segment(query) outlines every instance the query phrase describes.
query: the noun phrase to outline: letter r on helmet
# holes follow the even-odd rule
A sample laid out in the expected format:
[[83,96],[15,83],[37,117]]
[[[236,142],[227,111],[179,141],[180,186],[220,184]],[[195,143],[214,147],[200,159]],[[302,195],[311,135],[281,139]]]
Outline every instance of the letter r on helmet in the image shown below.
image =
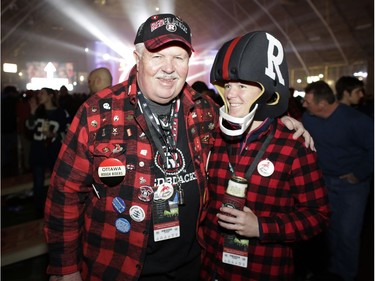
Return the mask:
[[[268,46],[267,57],[268,64],[266,68],[265,69],[265,74],[271,78],[271,79],[275,80],[277,74],[279,82],[283,85],[285,85],[285,82],[280,70],[280,66],[283,61],[284,57],[284,54],[282,46],[280,42],[276,38],[271,35],[267,33],[266,34],[267,38],[269,42]],[[274,51],[275,47],[277,50],[277,56],[274,55]]]

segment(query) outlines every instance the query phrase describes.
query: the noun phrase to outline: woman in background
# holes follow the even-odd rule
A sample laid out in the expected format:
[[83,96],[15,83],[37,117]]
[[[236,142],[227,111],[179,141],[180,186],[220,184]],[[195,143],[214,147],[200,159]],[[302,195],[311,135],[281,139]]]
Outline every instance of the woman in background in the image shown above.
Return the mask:
[[42,217],[44,212],[44,208],[47,189],[44,184],[46,171],[51,172],[58,155],[68,124],[68,120],[69,116],[66,111],[58,106],[57,102],[56,93],[53,89],[47,88],[42,88],[37,95],[37,100],[30,99],[29,103],[30,107],[30,116],[26,121],[26,126],[32,133],[32,140],[30,150],[29,161],[33,176],[33,190],[36,209],[38,216]]

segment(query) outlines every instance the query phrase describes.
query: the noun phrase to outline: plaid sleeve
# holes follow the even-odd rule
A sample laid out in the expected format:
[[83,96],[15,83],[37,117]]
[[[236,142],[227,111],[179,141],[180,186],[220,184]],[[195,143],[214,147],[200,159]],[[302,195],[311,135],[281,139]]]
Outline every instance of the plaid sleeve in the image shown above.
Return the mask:
[[[284,156],[285,163],[291,162],[291,168],[289,180],[290,186],[288,193],[290,194],[293,201],[292,208],[285,208],[285,212],[278,212],[274,215],[270,216],[260,216],[258,219],[262,235],[261,238],[262,242],[272,242],[276,241],[291,242],[308,239],[322,231],[328,223],[329,213],[326,191],[321,171],[317,165],[316,153],[305,147],[301,144],[297,151],[296,157],[290,158],[286,161]],[[286,142],[280,149],[280,156],[290,154],[291,149]],[[280,161],[276,165],[283,165]]]
[[45,207],[45,221],[44,232],[47,244],[49,249],[50,261],[47,271],[48,274],[60,274],[65,275],[79,270],[80,266],[80,261],[78,256],[80,245],[80,226],[83,220],[83,207],[82,200],[84,200],[85,194],[90,191],[88,175],[92,164],[88,152],[88,133],[86,121],[86,112],[83,105],[79,110],[74,118],[65,138],[52,174]]

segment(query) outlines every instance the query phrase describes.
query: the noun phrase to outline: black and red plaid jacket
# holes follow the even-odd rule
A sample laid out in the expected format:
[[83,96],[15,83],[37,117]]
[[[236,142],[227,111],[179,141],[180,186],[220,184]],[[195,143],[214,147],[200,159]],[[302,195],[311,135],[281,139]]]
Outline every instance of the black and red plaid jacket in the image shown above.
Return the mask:
[[[129,280],[137,280],[141,271],[146,252],[152,208],[152,202],[139,201],[139,187],[144,185],[153,186],[155,175],[151,172],[156,151],[144,133],[148,130],[144,116],[140,111],[137,100],[135,71],[133,67],[128,81],[104,90],[89,98],[79,109],[66,136],[52,175],[45,210],[45,226],[44,230],[49,249],[50,263],[47,270],[47,274],[62,275],[80,271],[84,280]],[[213,145],[215,125],[218,121],[217,108],[212,100],[208,100],[185,85],[181,97],[184,113],[190,153],[194,163],[200,192],[200,207],[202,211],[204,193],[207,189],[206,174],[207,156]],[[129,233],[122,233],[116,230],[115,221],[118,217],[112,206],[112,199],[118,195],[125,200],[126,210],[122,216],[130,221],[129,209],[134,202],[145,210],[146,217],[142,222],[132,223]],[[126,175],[121,183],[113,187],[107,187],[99,180],[97,171],[99,164],[104,160],[112,157],[118,159],[126,166]],[[94,183],[100,195],[100,200],[94,193],[91,183]]]
[[[227,143],[219,137],[215,142],[215,146],[209,161],[208,171],[210,176],[209,183],[209,207],[204,228],[206,250],[203,261],[202,280],[211,280],[214,275],[219,281],[226,280],[244,280],[248,281],[271,280],[292,280],[293,270],[293,242],[309,239],[323,230],[328,222],[329,211],[327,203],[326,191],[322,179],[322,175],[316,164],[316,153],[305,147],[302,137],[296,140],[292,140],[292,133],[278,120],[275,135],[260,161],[268,158],[274,165],[274,172],[269,177],[261,176],[256,168],[249,180],[246,205],[258,216],[261,238],[250,238],[250,244],[248,250],[248,267],[244,268],[222,263],[223,239],[222,232],[219,228],[216,215],[219,211],[227,183],[231,176],[228,166]],[[270,130],[270,126],[266,131],[262,133],[253,141],[247,144],[241,155],[232,163],[235,167],[236,175],[244,177],[245,171],[251,164]],[[238,144],[234,149],[240,149]]]

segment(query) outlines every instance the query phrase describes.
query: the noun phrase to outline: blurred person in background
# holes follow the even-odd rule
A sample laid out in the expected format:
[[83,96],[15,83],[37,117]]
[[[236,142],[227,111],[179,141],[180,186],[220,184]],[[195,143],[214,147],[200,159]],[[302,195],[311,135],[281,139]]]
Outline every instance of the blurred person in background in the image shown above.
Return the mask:
[[353,76],[342,76],[336,81],[335,85],[336,95],[338,100],[342,103],[351,106],[368,115],[374,119],[374,103],[373,96],[366,94],[364,86],[364,82]]
[[2,177],[16,176],[18,173],[17,140],[17,111],[16,109],[19,98],[19,92],[15,86],[7,86],[3,88],[1,95],[1,173]]
[[62,86],[61,86],[57,94],[58,100],[58,106],[62,108],[68,112],[69,116],[69,123],[70,123],[73,117],[76,112],[73,95],[69,94],[69,92],[66,86],[64,85]]
[[88,79],[89,94],[91,95],[95,93],[108,87],[112,86],[112,76],[108,68],[102,67],[98,68],[97,68],[90,72]]
[[[349,105],[347,102],[339,102],[330,86],[325,81],[318,81],[307,85],[303,105],[307,110],[302,117],[303,124],[313,137],[316,144],[319,166],[321,167],[327,188],[330,208],[332,212],[331,219],[327,232],[327,240],[329,252],[328,272],[341,278],[346,281],[354,281],[358,273],[359,255],[361,240],[361,234],[366,207],[371,187],[370,183],[374,168],[374,125],[372,119]],[[350,90],[341,90],[341,81],[338,88],[339,98],[347,100],[352,99],[354,104],[363,95],[360,82]],[[354,93],[352,97],[349,95],[354,89]]]
[[29,163],[30,146],[32,138],[32,133],[26,127],[26,121],[30,116],[30,103],[38,104],[37,95],[37,91],[32,90],[28,90],[21,94],[23,95],[19,99],[17,105],[17,123],[18,145],[18,153],[19,151],[18,158],[19,164],[18,166],[19,170],[19,174],[27,173],[32,171],[31,170]]
[[38,216],[42,217],[44,212],[45,200],[47,192],[47,188],[45,185],[45,178],[46,172],[52,172],[55,163],[64,138],[69,120],[69,116],[65,110],[57,105],[57,98],[55,90],[48,88],[42,88],[37,94],[37,102],[34,98],[29,100],[30,110],[30,115],[26,121],[26,128],[31,131],[32,135],[29,158],[29,164],[32,170],[33,178],[33,191],[35,202],[35,206]]
[[363,100],[364,96],[364,83],[355,77],[353,76],[342,76],[336,81],[335,86],[336,93],[337,99],[339,102],[345,104],[349,106],[356,106],[360,105]]

